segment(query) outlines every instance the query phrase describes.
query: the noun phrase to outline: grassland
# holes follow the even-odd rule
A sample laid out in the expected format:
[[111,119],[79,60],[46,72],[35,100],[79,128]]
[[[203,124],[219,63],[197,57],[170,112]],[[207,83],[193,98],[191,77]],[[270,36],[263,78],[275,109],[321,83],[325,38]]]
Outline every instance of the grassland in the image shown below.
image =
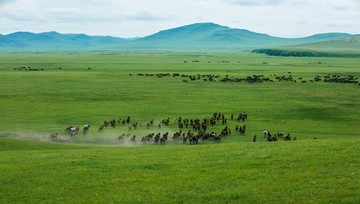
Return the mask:
[[[246,53],[199,53],[147,52],[74,52],[70,53],[0,53],[0,145],[1,149],[0,166],[0,203],[27,202],[70,202],[187,203],[356,203],[360,201],[359,186],[359,158],[360,86],[352,84],[328,83],[271,82],[254,84],[240,83],[206,82],[201,80],[184,82],[180,78],[168,77],[140,77],[137,73],[176,73],[244,77],[256,74],[271,77],[291,74],[296,79],[312,80],[316,75],[329,74],[360,77],[358,58],[295,58],[275,57]],[[223,112],[227,117],[244,111],[248,113],[247,128],[245,136],[234,134],[223,139],[221,143],[208,142],[197,145],[183,145],[176,142],[170,142],[164,146],[136,144],[130,148],[115,142],[116,135],[130,131],[122,126],[98,134],[97,129],[104,120],[121,119],[131,116],[132,121],[144,124],[152,119],[158,124],[162,119],[178,117],[199,118],[209,118],[213,112]],[[297,137],[297,141],[268,143],[261,136],[256,143],[251,142],[253,134],[261,135],[264,129],[274,132],[285,131]],[[87,123],[92,125],[88,137],[78,136],[72,139],[62,131],[69,125],[82,125]],[[176,124],[171,123],[168,127],[147,129],[143,127],[129,132],[138,136],[153,132],[177,132]],[[59,132],[61,140],[57,142],[48,141],[48,136],[53,132]],[[239,122],[228,120],[228,126],[233,129]],[[219,132],[224,126],[218,125],[209,130]],[[28,71],[29,67],[40,71]],[[27,69],[14,70],[23,67]]]

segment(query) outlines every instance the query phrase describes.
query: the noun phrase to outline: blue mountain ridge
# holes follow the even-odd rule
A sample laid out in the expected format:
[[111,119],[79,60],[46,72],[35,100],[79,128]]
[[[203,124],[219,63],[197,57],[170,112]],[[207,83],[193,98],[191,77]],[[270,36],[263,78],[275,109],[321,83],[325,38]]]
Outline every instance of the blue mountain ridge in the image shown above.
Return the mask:
[[275,46],[286,46],[298,44],[310,43],[347,38],[358,36],[345,33],[330,33],[318,34],[302,38],[284,38],[271,36],[266,34],[258,33],[243,29],[231,28],[213,23],[197,23],[161,31],[151,35],[141,38],[134,38],[128,39],[109,36],[91,36],[84,34],[62,34],[54,31],[35,34],[30,32],[17,32],[6,35],[0,35],[0,50],[108,50],[140,49],[147,50],[161,49],[172,50],[247,50]]

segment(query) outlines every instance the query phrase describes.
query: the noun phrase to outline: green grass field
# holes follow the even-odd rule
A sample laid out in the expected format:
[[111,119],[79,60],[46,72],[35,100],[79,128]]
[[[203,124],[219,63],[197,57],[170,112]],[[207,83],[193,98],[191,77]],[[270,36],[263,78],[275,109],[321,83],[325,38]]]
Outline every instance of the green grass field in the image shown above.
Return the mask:
[[[248,53],[218,53],[132,52],[74,52],[70,53],[0,53],[0,183],[0,203],[7,203],[69,202],[170,203],[360,203],[359,175],[360,85],[339,83],[309,82],[316,76],[336,75],[360,77],[359,67],[360,58],[311,58],[273,57]],[[117,143],[115,139],[119,134],[130,133],[139,139],[149,133],[169,132],[171,137],[178,128],[173,122],[173,117],[209,119],[214,112],[222,112],[228,119],[227,125],[233,131],[232,135],[223,138],[221,144],[210,141],[196,145],[183,144],[170,140],[166,145]],[[177,73],[187,75],[216,75],[243,78],[254,75],[263,75],[272,79],[278,76],[286,76],[290,73],[297,82],[279,81],[259,83],[208,81],[199,80],[183,82],[181,77],[138,76],[138,74],[154,74],[159,73]],[[96,130],[106,120],[125,119],[131,115],[131,123],[143,124],[136,130],[128,130],[127,126],[119,125],[115,128],[106,128],[102,134]],[[283,131],[297,137],[296,141],[267,142],[261,135],[264,129],[274,133]],[[80,134],[71,139],[64,131],[67,126],[91,124],[90,133],[85,137]],[[245,123],[229,119],[231,114],[237,115],[244,111],[249,114]],[[243,137],[234,131],[235,126],[245,124],[248,129]],[[167,117],[171,119],[170,126],[158,128],[157,124]],[[218,124],[207,129],[218,133],[226,126]],[[60,133],[59,141],[49,141],[48,137],[54,132]],[[153,118],[155,126],[148,129],[144,125]],[[252,136],[258,134],[258,142],[252,143]]]

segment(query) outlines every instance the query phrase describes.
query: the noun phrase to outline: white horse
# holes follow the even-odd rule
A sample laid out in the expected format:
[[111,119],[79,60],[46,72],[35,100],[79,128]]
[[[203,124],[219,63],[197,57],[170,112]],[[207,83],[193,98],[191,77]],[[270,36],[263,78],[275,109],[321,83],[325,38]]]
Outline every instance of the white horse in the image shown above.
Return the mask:
[[77,134],[78,134],[79,128],[80,127],[71,127],[70,130],[70,136],[72,137]]
[[264,130],[263,133],[264,137],[265,137],[270,133],[266,130]]
[[85,136],[89,131],[90,126],[91,125],[87,124],[83,126],[83,135]]

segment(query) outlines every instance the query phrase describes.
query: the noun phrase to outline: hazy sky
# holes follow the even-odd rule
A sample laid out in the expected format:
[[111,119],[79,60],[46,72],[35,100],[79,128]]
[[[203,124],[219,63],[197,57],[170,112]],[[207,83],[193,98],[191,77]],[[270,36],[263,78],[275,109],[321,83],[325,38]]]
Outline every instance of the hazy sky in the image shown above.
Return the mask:
[[234,28],[240,28],[281,37],[301,37],[323,32],[345,32],[360,34],[360,0],[0,0],[0,34],[6,34],[18,31],[42,32],[49,31],[57,31],[63,33],[85,33],[91,35],[109,35],[123,37],[142,37],[162,30],[199,22],[212,22]]

